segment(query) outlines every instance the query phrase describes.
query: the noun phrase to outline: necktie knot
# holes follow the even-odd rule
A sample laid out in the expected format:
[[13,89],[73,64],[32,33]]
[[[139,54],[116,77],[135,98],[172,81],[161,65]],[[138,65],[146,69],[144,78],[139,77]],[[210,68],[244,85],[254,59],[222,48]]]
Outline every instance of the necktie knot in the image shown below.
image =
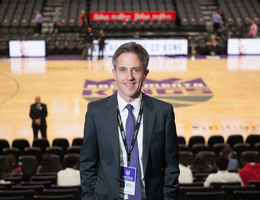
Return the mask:
[[132,111],[133,107],[131,104],[127,104],[126,107],[130,113]]

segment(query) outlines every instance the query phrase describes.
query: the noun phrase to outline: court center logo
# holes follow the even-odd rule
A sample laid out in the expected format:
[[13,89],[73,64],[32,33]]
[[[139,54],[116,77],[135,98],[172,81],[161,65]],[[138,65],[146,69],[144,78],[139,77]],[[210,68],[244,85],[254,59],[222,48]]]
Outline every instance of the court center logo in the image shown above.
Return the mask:
[[[190,80],[184,80],[177,78],[168,78],[170,79],[158,80],[147,79],[144,83],[143,90],[144,93],[168,102],[177,107],[190,106],[202,102],[209,100],[213,97],[213,93],[202,79],[203,78],[199,78]],[[114,79],[109,79],[107,80],[99,81],[85,80],[83,92],[83,97],[88,101],[93,101],[111,95],[116,92],[117,92],[117,88],[116,83]]]

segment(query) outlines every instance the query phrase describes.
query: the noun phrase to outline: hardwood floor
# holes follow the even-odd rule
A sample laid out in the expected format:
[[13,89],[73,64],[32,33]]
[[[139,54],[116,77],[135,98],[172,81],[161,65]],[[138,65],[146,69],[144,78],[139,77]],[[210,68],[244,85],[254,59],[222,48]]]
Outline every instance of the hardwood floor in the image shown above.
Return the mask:
[[[243,134],[244,138],[251,133],[260,134],[260,56],[245,56],[241,57],[231,57],[220,59],[195,59],[164,57],[151,57],[149,66],[150,70],[144,89],[146,93],[174,104],[178,134],[185,136],[187,141],[191,135],[203,135],[206,139],[211,135],[221,134],[226,138],[231,134]],[[90,61],[75,59],[24,59],[0,59],[0,138],[5,138],[10,142],[16,138],[26,138],[32,143],[33,136],[29,114],[29,108],[36,95],[40,95],[43,102],[47,104],[48,111],[47,124],[47,136],[50,141],[57,137],[67,137],[71,142],[73,138],[83,136],[84,117],[88,101],[106,96],[113,93],[115,89],[113,80],[111,58],[106,58],[102,61]]]

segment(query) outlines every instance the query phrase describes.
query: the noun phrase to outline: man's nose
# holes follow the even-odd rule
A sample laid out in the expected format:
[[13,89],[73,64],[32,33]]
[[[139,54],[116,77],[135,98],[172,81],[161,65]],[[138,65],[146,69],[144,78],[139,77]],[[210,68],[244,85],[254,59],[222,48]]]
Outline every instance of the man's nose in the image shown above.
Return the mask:
[[134,78],[132,71],[129,71],[128,74],[128,80],[133,80]]

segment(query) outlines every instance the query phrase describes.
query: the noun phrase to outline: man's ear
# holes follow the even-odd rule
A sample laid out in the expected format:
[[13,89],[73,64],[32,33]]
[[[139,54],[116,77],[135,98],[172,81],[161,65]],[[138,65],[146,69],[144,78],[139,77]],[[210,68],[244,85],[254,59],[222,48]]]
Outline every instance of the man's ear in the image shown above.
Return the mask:
[[115,80],[116,78],[115,79],[116,76],[116,71],[113,67],[112,71],[114,78]]
[[149,73],[149,69],[146,69],[146,70],[144,73],[146,77]]

